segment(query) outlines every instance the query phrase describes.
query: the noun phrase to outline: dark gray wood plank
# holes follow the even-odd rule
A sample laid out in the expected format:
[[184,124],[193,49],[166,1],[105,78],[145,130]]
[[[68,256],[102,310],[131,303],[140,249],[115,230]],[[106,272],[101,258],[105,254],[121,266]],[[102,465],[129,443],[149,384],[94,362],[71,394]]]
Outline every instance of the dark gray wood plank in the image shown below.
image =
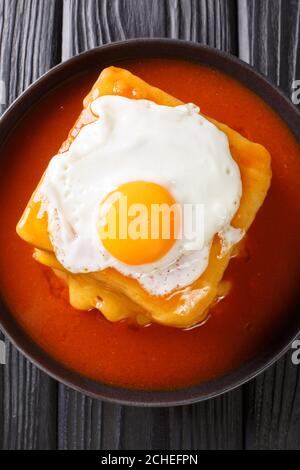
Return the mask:
[[[291,97],[293,80],[300,79],[300,39],[299,35],[300,21],[300,2],[296,0],[238,0],[239,38],[239,56],[253,65],[262,73],[268,76],[271,81],[281,87],[287,95]],[[246,415],[245,424],[246,428],[245,437],[246,448],[255,449],[300,449],[300,368],[292,365],[290,353],[273,367],[249,385],[245,386],[245,405]]]
[[245,408],[246,412],[245,421],[245,445],[247,449],[274,450],[300,450],[300,379],[299,366],[292,365],[291,353],[282,359],[273,367],[269,369],[250,384],[244,387],[245,391]]
[[[242,425],[242,395],[240,390],[207,403],[171,409],[148,409],[124,407],[101,403],[83,396],[65,387],[60,386],[59,397],[59,447],[65,449],[189,449],[238,449],[242,447],[243,438]],[[102,44],[127,38],[146,36],[151,37],[169,37],[187,39],[211,45],[233,53],[237,52],[236,8],[235,1],[225,0],[65,0],[63,22],[63,58],[66,59],[75,54]]]
[[[1,112],[34,80],[60,60],[61,14],[59,10],[59,2],[55,0],[0,0],[0,80],[5,84],[6,92],[6,102],[1,105]],[[0,397],[2,404],[0,411],[0,448],[9,449],[40,449],[55,448],[56,444],[56,383],[47,376],[41,372],[30,363],[7,342],[7,364],[0,367]]]
[[185,39],[208,44],[233,53],[237,52],[236,5],[235,0],[101,0],[64,0],[63,60],[75,54],[109,42],[138,37],[167,37]]
[[241,388],[220,397],[205,402],[190,406],[178,407],[169,410],[170,416],[170,430],[169,439],[170,449],[207,450],[239,450],[243,448],[243,400]]
[[269,78],[274,83],[284,90],[286,94],[290,97],[292,92],[292,81],[300,78],[300,42],[299,38],[300,24],[300,0],[238,0],[239,42],[239,56]]
[[120,440],[120,448],[127,450],[143,449],[150,450],[150,449],[154,450],[169,449],[169,431],[170,427],[169,416],[169,409],[165,408],[147,409],[140,408],[124,407],[122,410],[122,414]]

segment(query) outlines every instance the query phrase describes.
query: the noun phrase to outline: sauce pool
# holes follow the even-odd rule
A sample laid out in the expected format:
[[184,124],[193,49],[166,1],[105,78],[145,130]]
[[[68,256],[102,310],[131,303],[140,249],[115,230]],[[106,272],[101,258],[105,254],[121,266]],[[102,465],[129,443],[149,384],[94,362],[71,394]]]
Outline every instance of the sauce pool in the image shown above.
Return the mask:
[[149,59],[143,61],[118,64],[183,101],[197,103],[203,113],[229,125],[251,140],[262,144],[271,152],[273,176],[272,185],[266,200],[247,236],[242,256],[232,259],[224,278],[231,281],[233,286],[230,294],[211,308],[209,319],[205,324],[189,330],[180,330],[154,325],[142,328],[124,323],[110,323],[97,311],[84,312],[75,310],[69,305],[66,290],[51,271],[33,260],[31,247],[16,236],[15,226],[50,159],[57,152],[81,110],[83,98],[88,92],[101,70],[73,79],[45,96],[16,127],[1,152],[2,167],[0,184],[1,210],[0,251],[0,287],[3,296],[19,323],[40,346],[60,362],[88,377],[111,384],[143,389],[169,389],[202,382],[225,374],[257,354],[280,333],[290,319],[291,306],[296,298],[299,282],[300,258],[300,201],[299,192],[300,170],[300,149],[297,141],[277,115],[257,96],[233,79],[215,70],[184,61]]

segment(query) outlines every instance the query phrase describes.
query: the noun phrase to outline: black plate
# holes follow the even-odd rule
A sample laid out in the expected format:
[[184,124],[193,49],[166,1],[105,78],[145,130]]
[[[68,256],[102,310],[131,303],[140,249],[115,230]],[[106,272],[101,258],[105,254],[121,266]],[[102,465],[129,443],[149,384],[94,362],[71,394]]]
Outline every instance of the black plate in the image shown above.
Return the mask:
[[[13,103],[0,120],[0,142],[3,143],[16,122],[47,92],[68,79],[96,66],[100,69],[123,60],[153,58],[171,58],[189,60],[216,68],[237,79],[266,101],[285,122],[300,142],[300,114],[284,95],[253,69],[241,61],[234,57],[206,46],[178,40],[158,39],[141,39],[120,42],[100,47],[79,55],[52,69],[33,84]],[[271,365],[288,350],[293,340],[300,334],[300,315],[290,313],[290,322],[277,340],[268,346],[266,351],[233,372],[221,378],[192,387],[171,391],[149,391],[131,390],[109,386],[86,378],[67,368],[53,359],[36,344],[30,338],[17,323],[7,307],[1,302],[0,322],[1,328],[19,350],[29,358],[36,365],[53,377],[81,392],[97,398],[125,404],[151,406],[163,406],[187,404],[207,399],[223,393],[241,385],[257,375]],[[299,305],[295,305],[295,313],[299,312]]]

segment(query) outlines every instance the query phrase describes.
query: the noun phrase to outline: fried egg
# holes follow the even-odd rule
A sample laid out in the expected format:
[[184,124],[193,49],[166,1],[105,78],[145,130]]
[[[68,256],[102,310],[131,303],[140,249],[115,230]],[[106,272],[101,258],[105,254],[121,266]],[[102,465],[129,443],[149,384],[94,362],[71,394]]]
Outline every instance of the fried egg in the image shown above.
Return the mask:
[[[97,272],[112,267],[127,276],[138,280],[149,294],[159,296],[169,294],[192,283],[201,276],[208,264],[210,248],[215,235],[219,235],[223,242],[224,252],[241,239],[244,234],[230,225],[232,219],[239,207],[242,190],[241,176],[238,166],[232,157],[226,135],[199,113],[199,108],[191,103],[174,107],[163,106],[147,100],[133,100],[118,96],[102,96],[94,101],[90,107],[97,118],[94,122],[83,127],[67,152],[52,157],[35,197],[35,202],[41,201],[40,218],[46,211],[48,218],[48,231],[57,259],[71,273]],[[139,208],[149,209],[155,206],[169,209],[169,232],[166,238],[155,225]],[[126,222],[125,234],[114,231],[113,236],[107,234],[105,230],[112,215]],[[147,217],[148,233],[140,238],[128,236],[128,227],[140,227]],[[126,200],[128,206],[121,216],[120,200]],[[180,208],[179,226],[175,228],[176,208]],[[149,236],[149,232],[155,232],[156,236]],[[197,220],[197,230],[192,230]]]

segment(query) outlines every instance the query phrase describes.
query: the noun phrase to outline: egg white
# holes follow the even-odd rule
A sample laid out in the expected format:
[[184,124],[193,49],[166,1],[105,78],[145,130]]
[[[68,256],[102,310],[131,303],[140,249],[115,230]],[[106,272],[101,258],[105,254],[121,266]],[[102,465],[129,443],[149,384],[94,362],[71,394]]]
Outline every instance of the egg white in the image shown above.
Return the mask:
[[[226,243],[227,247],[240,240],[243,234],[230,227],[230,223],[239,206],[242,190],[242,183],[238,166],[231,155],[227,137],[216,126],[199,114],[199,108],[191,104],[174,107],[161,106],[146,100],[133,100],[117,96],[104,96],[92,102],[92,111],[99,119],[83,127],[67,152],[54,156],[50,162],[35,198],[43,202],[41,214],[46,211],[48,215],[48,230],[57,258],[66,269],[73,273],[96,272],[111,266],[126,276],[135,277],[151,295],[165,295],[190,284],[200,277],[208,265],[210,247],[215,234],[219,233],[226,238],[226,233],[231,234]],[[169,253],[154,263],[136,266],[127,265],[114,258],[104,247],[99,237],[98,229],[100,204],[106,196],[121,185],[131,181],[147,181],[159,184],[169,190],[178,204],[202,204],[204,212],[203,235],[201,240],[192,242],[184,238],[176,241]]]

